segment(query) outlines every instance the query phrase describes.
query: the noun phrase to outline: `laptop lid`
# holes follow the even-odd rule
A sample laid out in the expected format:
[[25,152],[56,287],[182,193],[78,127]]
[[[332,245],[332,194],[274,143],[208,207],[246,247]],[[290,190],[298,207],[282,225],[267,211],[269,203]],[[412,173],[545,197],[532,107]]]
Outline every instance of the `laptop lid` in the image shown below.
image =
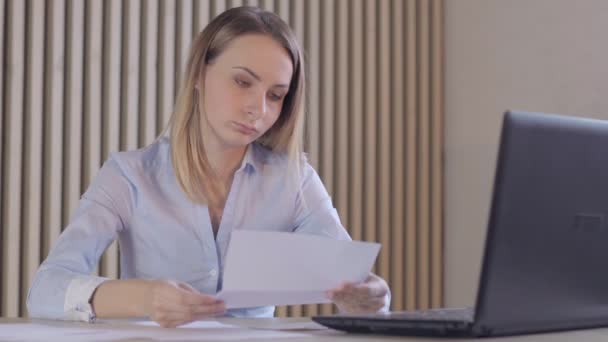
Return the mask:
[[489,222],[476,307],[475,330],[483,335],[512,334],[602,326],[608,325],[608,121],[536,113],[506,112],[504,119]]

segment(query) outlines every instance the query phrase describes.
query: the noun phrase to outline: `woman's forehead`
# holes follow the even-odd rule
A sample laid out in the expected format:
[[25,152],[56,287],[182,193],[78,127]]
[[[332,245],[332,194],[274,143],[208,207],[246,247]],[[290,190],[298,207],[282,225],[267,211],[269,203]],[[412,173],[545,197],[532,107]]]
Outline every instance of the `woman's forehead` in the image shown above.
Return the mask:
[[293,69],[291,58],[287,50],[278,42],[273,38],[267,35],[257,34],[250,34],[235,38],[224,50],[217,58],[216,63],[225,68],[243,67],[252,71],[266,82],[281,83],[289,83],[292,75]]

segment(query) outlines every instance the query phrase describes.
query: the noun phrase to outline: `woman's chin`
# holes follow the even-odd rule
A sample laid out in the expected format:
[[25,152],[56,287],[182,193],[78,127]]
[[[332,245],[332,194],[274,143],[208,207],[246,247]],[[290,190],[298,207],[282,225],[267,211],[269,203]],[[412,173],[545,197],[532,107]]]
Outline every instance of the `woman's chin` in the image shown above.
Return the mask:
[[234,148],[245,147],[254,141],[255,141],[256,137],[255,136],[251,136],[239,135],[232,134],[230,137],[226,137],[226,139],[223,139],[224,146],[228,147],[229,148]]

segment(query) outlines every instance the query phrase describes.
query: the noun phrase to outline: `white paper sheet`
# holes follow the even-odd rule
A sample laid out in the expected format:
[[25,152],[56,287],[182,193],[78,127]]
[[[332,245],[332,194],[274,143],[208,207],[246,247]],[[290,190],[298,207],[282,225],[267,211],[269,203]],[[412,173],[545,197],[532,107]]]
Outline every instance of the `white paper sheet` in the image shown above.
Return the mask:
[[341,241],[323,237],[302,234],[237,230],[233,231],[228,249],[224,271],[222,291],[216,297],[225,301],[227,308],[239,308],[268,305],[284,305],[328,303],[325,292],[338,286],[344,282],[359,282],[364,280],[371,270],[380,249],[380,244],[357,241]]
[[[176,327],[179,329],[210,329],[231,328],[239,328],[236,326],[230,325],[219,323],[221,322],[206,320],[199,320],[201,321],[196,321]],[[145,321],[139,321],[132,323],[138,325],[146,326],[161,327],[158,323],[154,321],[147,320]]]

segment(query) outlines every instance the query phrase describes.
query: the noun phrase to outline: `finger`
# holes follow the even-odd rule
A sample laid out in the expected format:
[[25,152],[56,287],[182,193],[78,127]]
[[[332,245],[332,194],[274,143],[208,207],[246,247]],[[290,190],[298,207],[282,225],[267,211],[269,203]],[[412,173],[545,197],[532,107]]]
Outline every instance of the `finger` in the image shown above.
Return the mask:
[[342,312],[351,313],[365,313],[376,312],[385,306],[385,302],[383,299],[374,299],[366,301],[360,301],[352,300],[335,302]]
[[374,299],[364,303],[363,303],[361,307],[363,311],[370,312],[376,312],[384,307],[386,303],[383,299]]
[[349,291],[355,286],[355,283],[348,282],[344,282],[337,286],[337,287],[330,290],[326,291],[326,294],[327,298],[332,299],[335,295],[339,295]]
[[384,303],[386,300],[386,296],[371,297],[369,296],[370,292],[368,289],[357,289],[352,291],[337,293],[332,299],[332,301],[337,304],[343,305],[356,306],[361,306],[367,303]]
[[358,284],[352,288],[352,293],[359,297],[366,298],[377,298],[386,296],[388,292],[388,287],[381,282],[377,281],[372,281],[374,282]]
[[211,296],[203,294],[190,285],[186,283],[173,280],[166,280],[163,287],[159,288],[157,295],[165,298],[169,300],[179,302],[183,304],[210,304],[216,302],[215,298]]
[[172,323],[177,323],[182,324],[200,319],[219,315],[222,311],[212,307],[206,307],[202,310],[198,310],[198,311],[193,308],[188,310],[164,311],[159,311],[154,313],[151,318],[157,322],[162,326],[167,327],[172,327]]
[[174,301],[170,299],[160,299],[159,304],[154,306],[157,312],[176,312],[187,313],[192,315],[203,314],[219,314],[224,313],[226,309],[225,304],[221,301],[217,301],[210,303],[205,304],[191,303],[185,304],[179,301]]
[[188,290],[180,287],[175,289],[172,293],[168,294],[168,297],[182,305],[205,305],[214,304],[218,302],[218,301],[215,297],[203,294],[194,289]]
[[160,312],[152,315],[150,318],[159,324],[161,327],[170,328],[176,327],[178,325],[182,322],[186,321],[187,316],[183,313],[175,312]]
[[188,292],[199,293],[200,293],[199,291],[189,284],[188,283],[180,282],[178,284],[177,282],[177,287]]

